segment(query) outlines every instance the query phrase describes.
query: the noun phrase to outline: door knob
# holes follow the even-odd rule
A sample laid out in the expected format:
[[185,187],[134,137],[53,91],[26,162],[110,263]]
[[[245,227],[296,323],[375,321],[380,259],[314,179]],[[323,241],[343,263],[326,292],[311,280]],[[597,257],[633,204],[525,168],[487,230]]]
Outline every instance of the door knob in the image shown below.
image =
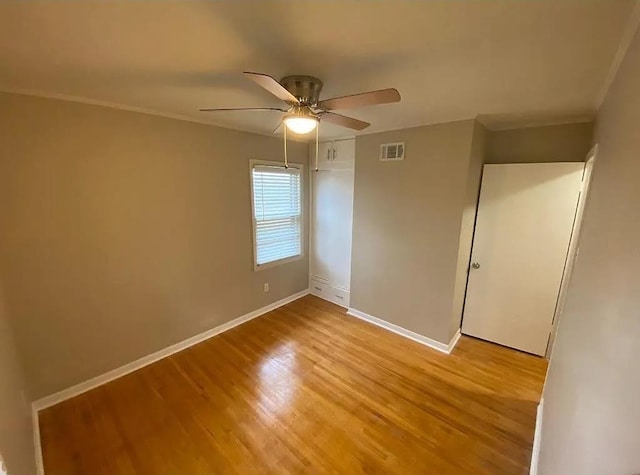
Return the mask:
[[476,262],[475,262],[471,264],[471,267],[474,269],[478,269],[480,268],[480,264]]

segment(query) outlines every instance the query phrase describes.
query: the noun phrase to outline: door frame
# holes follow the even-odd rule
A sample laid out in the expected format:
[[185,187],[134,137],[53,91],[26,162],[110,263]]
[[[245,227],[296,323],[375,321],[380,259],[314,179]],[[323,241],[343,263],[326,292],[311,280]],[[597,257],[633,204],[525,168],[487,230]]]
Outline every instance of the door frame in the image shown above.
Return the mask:
[[581,232],[586,205],[588,201],[589,191],[594,165],[597,157],[598,146],[596,143],[589,151],[585,158],[585,166],[583,174],[582,184],[579,197],[566,259],[553,318],[551,331],[545,356],[548,360],[551,356],[558,328],[558,323],[564,310],[569,285],[575,264],[578,258],[579,253]]

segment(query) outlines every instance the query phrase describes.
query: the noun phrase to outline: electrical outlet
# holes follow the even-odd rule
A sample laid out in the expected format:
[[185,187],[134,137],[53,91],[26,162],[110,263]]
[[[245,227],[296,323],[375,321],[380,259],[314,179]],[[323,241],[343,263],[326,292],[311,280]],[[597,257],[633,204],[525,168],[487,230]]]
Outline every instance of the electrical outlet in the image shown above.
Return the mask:
[[269,284],[270,283],[264,283],[263,285],[263,289],[265,293],[269,292],[270,289]]

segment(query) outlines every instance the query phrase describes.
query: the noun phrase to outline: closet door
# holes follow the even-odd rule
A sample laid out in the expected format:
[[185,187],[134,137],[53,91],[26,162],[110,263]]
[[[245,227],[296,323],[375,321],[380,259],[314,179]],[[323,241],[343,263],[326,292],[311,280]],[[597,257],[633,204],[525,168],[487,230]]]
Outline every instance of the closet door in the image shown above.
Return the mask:
[[582,181],[584,163],[546,163],[542,164],[517,164],[485,165],[477,218],[462,329],[463,333],[541,356],[545,354],[550,333],[570,240]]
[[351,256],[353,205],[353,189],[354,175],[353,168],[347,169],[334,169],[312,172],[312,206],[311,239],[311,275],[327,281],[333,286],[348,290],[350,286]]
[[333,160],[338,163],[350,163],[352,168],[355,158],[355,139],[344,139],[342,140],[336,140],[333,144]]
[[[330,169],[333,161],[333,142],[320,142],[318,149],[318,168],[321,170],[326,170]],[[315,169],[315,145],[310,148],[310,157],[311,169]]]

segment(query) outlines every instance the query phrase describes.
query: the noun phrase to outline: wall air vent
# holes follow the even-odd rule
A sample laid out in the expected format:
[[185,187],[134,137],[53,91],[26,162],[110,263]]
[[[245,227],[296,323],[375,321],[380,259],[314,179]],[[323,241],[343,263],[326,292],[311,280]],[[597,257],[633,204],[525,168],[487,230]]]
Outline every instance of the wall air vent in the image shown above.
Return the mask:
[[397,142],[395,143],[382,144],[380,148],[380,161],[395,161],[404,160],[405,152],[405,142]]

